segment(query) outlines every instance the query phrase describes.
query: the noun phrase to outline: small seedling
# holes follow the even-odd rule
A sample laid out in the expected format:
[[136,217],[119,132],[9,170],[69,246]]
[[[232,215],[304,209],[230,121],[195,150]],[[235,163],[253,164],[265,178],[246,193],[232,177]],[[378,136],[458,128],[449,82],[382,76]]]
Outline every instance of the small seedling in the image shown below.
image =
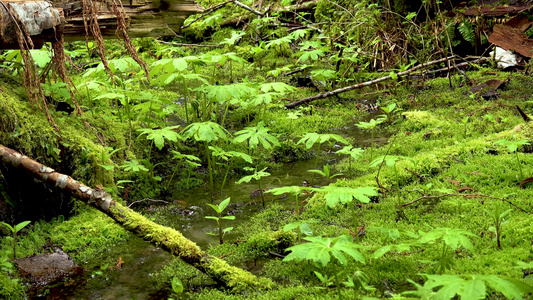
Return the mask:
[[262,188],[261,185],[260,180],[262,177],[266,177],[272,175],[269,173],[264,171],[268,168],[265,168],[259,171],[255,170],[254,169],[254,174],[246,176],[237,181],[237,184],[240,184],[244,182],[249,183],[252,179],[257,181],[258,186],[262,201],[262,206],[265,207],[264,193]]
[[[365,260],[363,254],[357,250],[365,247],[352,242],[352,237],[344,235],[344,236],[329,238],[323,238],[320,236],[303,238],[310,243],[304,243],[287,248],[291,253],[284,258],[283,261],[291,261],[312,260],[318,268],[323,268],[330,263],[332,255],[342,267],[346,267],[348,263],[347,255],[351,257],[356,261],[364,264]],[[336,268],[334,278],[339,299],[341,299],[339,277],[337,271],[341,271]],[[326,278],[323,276],[319,276],[319,277]]]
[[319,170],[308,170],[308,172],[310,172],[318,174],[325,178],[332,179],[336,177],[344,175],[342,173],[332,174],[330,174],[330,168],[329,164],[327,164],[323,166],[323,171]]
[[400,195],[399,181],[399,177],[396,165],[397,162],[401,160],[407,160],[414,164],[415,164],[414,160],[411,158],[403,156],[393,156],[389,155],[387,156],[383,156],[378,158],[371,163],[371,167],[380,166],[384,161],[387,166],[388,166],[393,168],[396,179],[396,189],[397,207],[401,218],[406,218],[402,208],[402,203]]
[[524,176],[521,164],[519,158],[517,150],[518,150],[518,147],[525,145],[530,145],[530,144],[527,140],[513,141],[509,141],[502,139],[503,140],[499,140],[495,143],[498,145],[507,146],[509,152],[511,153],[515,153],[517,161],[520,171],[520,178],[521,180],[525,177]]
[[349,159],[349,164],[348,169],[351,170],[352,168],[352,160],[355,162],[356,160],[360,158],[364,151],[363,149],[359,148],[353,148],[353,146],[349,145],[351,146],[346,146],[342,148],[342,149],[335,152],[335,153],[340,154],[345,154],[350,155],[352,159],[350,160]]
[[505,211],[501,212],[499,207],[494,210],[495,211],[484,210],[494,221],[495,226],[491,226],[488,230],[494,233],[496,237],[497,245],[498,249],[501,249],[501,226],[505,223],[504,220],[507,215],[513,210],[509,209]]
[[370,129],[371,133],[371,138],[370,157],[370,161],[374,160],[373,159],[373,155],[372,154],[373,150],[373,146],[374,142],[373,135],[374,128],[385,121],[385,119],[381,118],[377,119],[371,119],[370,122],[364,122],[362,121],[358,123],[360,124],[356,124],[356,126],[362,129]]
[[12,236],[10,237],[6,237],[6,239],[10,239],[12,240],[13,254],[13,258],[16,259],[16,238],[19,231],[20,231],[29,224],[30,224],[31,221],[24,221],[13,226],[12,226],[4,222],[0,222],[0,224],[2,224],[9,228],[12,234]]
[[287,186],[289,187],[274,188],[267,191],[267,193],[271,193],[274,195],[279,195],[287,193],[295,195],[296,199],[296,213],[297,221],[287,224],[282,230],[287,231],[298,228],[297,239],[298,237],[298,243],[302,243],[300,237],[302,232],[307,235],[311,235],[312,233],[311,229],[308,224],[317,222],[314,220],[310,220],[300,221],[299,195],[303,192],[308,189],[307,187],[297,186]]
[[[207,205],[211,207],[217,214],[217,216],[207,216],[204,218],[214,220],[217,222],[218,228],[218,233],[220,244],[223,244],[223,238],[225,234],[233,229],[233,227],[222,228],[223,224],[222,220],[234,220],[236,216],[222,216],[222,213],[228,205],[230,201],[230,198],[227,198],[218,205],[208,204]],[[211,233],[207,233],[211,235],[215,235],[217,234]]]

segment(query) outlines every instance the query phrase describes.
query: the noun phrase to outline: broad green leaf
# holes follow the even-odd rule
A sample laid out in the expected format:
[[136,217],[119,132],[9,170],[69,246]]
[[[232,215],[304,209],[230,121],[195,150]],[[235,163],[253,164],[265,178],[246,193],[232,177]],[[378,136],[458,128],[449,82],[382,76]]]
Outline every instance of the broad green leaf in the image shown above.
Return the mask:
[[172,288],[175,293],[179,294],[183,292],[184,288],[181,280],[177,277],[173,277],[172,282]]
[[228,205],[230,201],[230,198],[227,198],[221,202],[218,206],[220,210],[220,212],[225,210],[225,209]]
[[486,295],[486,287],[484,282],[480,279],[474,276],[473,276],[472,280],[468,280],[462,287],[458,292],[458,295],[460,295],[462,300],[463,299],[472,299],[470,300],[484,299]]
[[207,205],[213,209],[218,213],[221,213],[222,211],[219,206],[211,204],[208,203]]

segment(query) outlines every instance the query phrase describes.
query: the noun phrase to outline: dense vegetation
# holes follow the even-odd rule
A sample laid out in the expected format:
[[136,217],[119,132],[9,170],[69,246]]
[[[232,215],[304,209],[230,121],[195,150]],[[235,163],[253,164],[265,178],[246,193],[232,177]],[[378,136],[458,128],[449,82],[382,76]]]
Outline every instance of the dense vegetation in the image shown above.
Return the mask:
[[[216,229],[211,232],[217,238],[207,251],[245,269],[252,260],[256,275],[272,279],[277,285],[263,290],[227,291],[218,288],[208,277],[176,259],[151,277],[164,296],[206,299],[328,299],[388,298],[401,299],[519,299],[532,297],[532,225],[531,152],[533,130],[515,108],[517,104],[527,113],[532,110],[530,69],[509,73],[496,70],[496,61],[472,62],[467,72],[450,73],[448,78],[427,79],[425,68],[404,77],[397,74],[412,67],[482,45],[490,47],[478,33],[491,27],[490,21],[482,23],[461,16],[458,10],[425,0],[417,7],[371,1],[317,1],[316,9],[291,12],[292,1],[262,2],[271,11],[264,17],[230,4],[195,22],[172,41],[144,38],[133,41],[141,58],[149,64],[149,82],[142,68],[126,54],[119,41],[105,41],[110,71],[100,62],[94,43],[65,43],[65,52],[71,57],[70,74],[83,114],[76,114],[68,86],[50,73],[50,48],[32,51],[52,117],[61,132],[55,131],[41,108],[31,106],[20,83],[23,76],[20,51],[2,51],[0,110],[0,142],[92,186],[100,185],[126,205],[143,199],[180,200],[165,205],[179,208],[192,192],[204,190],[202,206]],[[90,261],[94,269],[113,264],[116,257],[105,257],[105,251],[131,238],[129,233],[94,210],[73,203],[58,217],[34,216],[29,225],[24,222],[23,207],[0,172],[0,199],[12,206],[12,215],[2,217],[7,222],[0,250],[0,298],[23,299],[28,288],[9,259],[48,252],[58,245],[79,263]],[[312,172],[301,176],[311,181],[306,186],[265,186],[264,180],[285,163],[312,158]],[[249,203],[249,191],[244,191],[241,199],[226,199],[223,188],[232,182],[257,184],[256,214],[231,226],[240,215],[226,215],[230,203]],[[389,81],[287,109],[285,105],[299,99],[389,75]],[[505,82],[496,98],[484,99],[482,91],[471,92],[471,87],[492,79]],[[148,201],[140,201],[139,211],[157,222],[160,217]],[[273,200],[284,194],[291,200],[285,204]],[[375,142],[375,137],[388,138],[386,143]],[[202,43],[197,47],[181,46],[185,43]],[[207,8],[220,1],[203,1]],[[358,139],[345,131],[366,136]],[[316,186],[319,176],[326,185]]]

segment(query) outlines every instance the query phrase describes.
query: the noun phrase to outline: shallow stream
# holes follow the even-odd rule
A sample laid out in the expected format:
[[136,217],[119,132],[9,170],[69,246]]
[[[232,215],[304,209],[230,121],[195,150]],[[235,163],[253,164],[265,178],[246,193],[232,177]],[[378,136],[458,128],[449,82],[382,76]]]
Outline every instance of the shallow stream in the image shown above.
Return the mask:
[[[123,262],[120,269],[113,265],[96,266],[91,269],[86,266],[94,266],[97,262],[87,262],[81,275],[77,276],[65,285],[48,289],[39,289],[32,297],[39,297],[39,293],[49,299],[167,299],[168,295],[154,287],[150,274],[159,270],[173,258],[170,254],[137,237],[132,237],[130,240],[103,253],[98,261],[116,261],[120,258]],[[154,204],[142,209],[143,214],[157,223],[174,228],[196,243],[203,249],[219,243],[218,236],[207,235],[208,232],[216,232],[217,226],[215,221],[203,217],[216,214],[207,204],[212,200],[204,187],[187,191],[183,198],[166,205]],[[223,227],[230,226],[235,227],[262,209],[261,197],[257,195],[252,200],[251,195],[258,187],[254,181],[237,185],[235,177],[216,197],[216,203],[231,196],[231,202],[225,212],[236,217],[234,221],[226,221]],[[313,174],[307,171],[314,168],[315,158],[302,161],[287,163],[275,170],[266,170],[272,175],[261,179],[261,184],[263,189],[303,184],[304,180],[311,181]],[[364,147],[370,146],[370,138],[368,132],[362,132],[353,125],[337,131],[338,134],[355,139],[355,147]],[[269,206],[273,201],[285,207],[289,210],[294,210],[293,197],[274,196],[270,194],[265,194],[265,205]],[[324,148],[318,164],[318,170],[326,164],[333,165],[339,160],[345,158]],[[324,178],[315,173],[312,185],[326,185],[337,180]],[[388,139],[388,134],[381,134],[373,140],[375,144],[384,144]],[[224,240],[231,241],[236,238],[231,232],[225,235]]]

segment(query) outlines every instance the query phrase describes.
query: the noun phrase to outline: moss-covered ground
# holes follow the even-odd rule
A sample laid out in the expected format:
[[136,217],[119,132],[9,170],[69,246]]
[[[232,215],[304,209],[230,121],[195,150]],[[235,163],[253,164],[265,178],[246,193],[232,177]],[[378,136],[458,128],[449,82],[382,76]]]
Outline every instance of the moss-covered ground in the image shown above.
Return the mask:
[[[365,258],[365,265],[349,259],[343,263],[336,252],[325,267],[309,261],[282,261],[286,248],[296,243],[296,232],[283,232],[283,227],[297,219],[294,210],[272,204],[233,230],[239,238],[207,249],[208,254],[221,257],[232,265],[248,269],[277,283],[272,289],[237,294],[219,289],[206,277],[182,262],[174,261],[152,276],[155,285],[170,294],[172,278],[178,277],[187,284],[186,297],[197,299],[335,299],[338,295],[333,283],[322,283],[316,273],[331,277],[339,273],[343,282],[365,273],[364,288],[340,287],[342,297],[348,299],[364,296],[383,298],[415,288],[415,284],[424,284],[421,274],[476,275],[495,275],[533,285],[532,277],[517,266],[519,262],[530,263],[533,259],[532,186],[520,182],[533,175],[530,167],[533,163],[530,146],[519,146],[516,153],[497,143],[501,140],[533,142],[533,126],[524,121],[516,109],[517,104],[527,113],[531,113],[531,77],[518,72],[506,73],[476,65],[467,72],[468,78],[478,83],[493,79],[503,80],[512,76],[500,90],[498,99],[484,100],[479,94],[471,94],[461,75],[452,75],[451,80],[439,78],[411,85],[391,83],[396,88],[378,92],[377,104],[382,107],[395,103],[398,107],[373,133],[391,135],[389,143],[369,149],[367,142],[362,156],[355,160],[345,156],[333,168],[345,175],[333,185],[353,188],[374,187],[378,193],[368,203],[327,205],[324,193],[317,192],[303,199],[300,220],[313,220],[302,236],[336,237],[345,234],[365,248],[359,250]],[[85,96],[87,129],[78,117],[54,112],[54,117],[62,131],[62,142],[67,156],[61,158],[56,134],[38,109],[31,108],[20,92],[0,93],[0,140],[7,145],[60,170],[62,160],[68,159],[72,176],[89,185],[103,184],[120,201],[128,202],[149,197],[164,198],[189,175],[183,165],[173,182],[169,182],[175,166],[170,150],[198,155],[204,163],[192,176],[200,186],[208,181],[206,158],[199,151],[203,144],[190,141],[165,141],[165,146],[159,150],[146,137],[135,130],[129,140],[130,128],[159,128],[184,122],[185,114],[182,107],[171,101],[147,113],[141,106],[134,117],[123,111],[124,105],[92,97],[88,89],[80,92]],[[357,107],[371,88],[317,101],[292,111],[283,108],[284,100],[275,101],[265,107],[248,109],[238,105],[230,107],[226,127],[231,133],[262,121],[279,138],[281,146],[272,150],[260,148],[255,155],[257,169],[274,165],[289,156],[297,160],[317,153],[296,143],[306,133],[332,133],[344,128],[359,129],[353,125],[380,116],[361,111]],[[47,252],[53,246],[60,246],[78,262],[96,261],[106,248],[115,246],[129,237],[129,233],[105,216],[91,209],[73,205],[73,217],[33,222],[18,238],[17,257]],[[9,239],[3,236],[0,251],[3,262],[0,278],[0,296],[7,299],[23,298],[24,287],[7,260],[13,254]],[[260,82],[266,78],[264,72],[244,64],[237,67],[215,65],[195,70],[198,74],[208,74],[217,68],[216,81],[227,77],[229,70],[234,77]],[[151,95],[179,100],[181,86],[177,83],[164,89],[152,91]],[[127,171],[121,164],[141,159],[153,172]],[[313,89],[298,89],[287,96],[291,101],[315,94]],[[109,158],[101,159],[105,146],[121,150]],[[501,220],[498,232],[492,215],[511,209]],[[373,159],[397,157],[397,163],[372,164]],[[271,61],[274,67],[289,60],[279,52]],[[227,149],[251,153],[246,146],[226,143]],[[487,288],[486,297],[496,299],[504,296],[493,288]],[[125,179],[133,180],[126,192],[116,181]],[[139,93],[150,89],[133,84],[129,92]],[[7,78],[0,83],[5,91],[14,86]],[[244,174],[244,165],[235,164],[234,174]],[[211,119],[220,121],[223,110],[221,106]],[[74,78],[76,84],[88,79],[80,75]],[[361,234],[355,238],[354,218]],[[297,111],[301,114],[295,118],[287,118],[288,114]],[[322,151],[335,151],[335,147],[323,146]],[[379,249],[388,245],[392,246],[378,256]],[[220,181],[224,173],[220,169],[215,176]],[[102,165],[111,165],[113,169],[106,170]],[[498,233],[501,247],[496,246]],[[348,139],[356,147],[356,140]]]

